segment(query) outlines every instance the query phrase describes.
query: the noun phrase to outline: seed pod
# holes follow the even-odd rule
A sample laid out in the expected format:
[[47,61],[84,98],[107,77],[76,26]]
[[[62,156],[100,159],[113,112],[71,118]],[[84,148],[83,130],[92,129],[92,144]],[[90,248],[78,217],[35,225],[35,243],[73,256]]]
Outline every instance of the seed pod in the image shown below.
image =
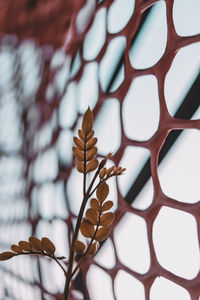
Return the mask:
[[94,160],[89,161],[86,167],[86,171],[89,172],[91,172],[95,170],[98,166],[98,160],[96,159],[92,159]]
[[114,167],[113,172],[115,174],[122,168],[120,167]]
[[94,256],[97,251],[99,247],[99,244],[100,243],[96,242],[92,244],[89,250],[87,255],[90,256]]
[[31,245],[32,248],[38,251],[43,251],[43,248],[41,244],[41,241],[37,238],[33,236],[31,236],[30,238],[29,236],[29,241]]
[[98,199],[102,204],[108,195],[109,193],[109,186],[104,182],[103,182],[98,186],[96,194]]
[[90,132],[85,139],[86,139],[86,143],[87,142],[92,138],[94,134],[94,130],[91,130]]
[[84,219],[81,224],[80,229],[81,232],[83,236],[90,238],[92,238],[94,236],[94,232],[95,232],[93,224],[87,220]]
[[16,255],[15,253],[11,252],[2,252],[4,253],[0,253],[0,261],[8,260],[9,259]]
[[86,247],[84,243],[78,240],[76,242],[75,240],[74,248],[74,252],[75,252],[80,255],[84,254],[85,249]]
[[56,248],[52,241],[45,237],[43,239],[42,237],[41,243],[43,250],[47,252],[48,254],[53,255],[54,255]]
[[95,209],[97,211],[101,210],[100,209],[99,201],[95,198],[93,198],[90,200],[90,204],[91,208]]
[[111,224],[112,224],[112,221],[113,223],[115,217],[113,213],[112,212],[108,212],[102,215],[101,216],[100,221],[100,225],[103,226],[107,226]]
[[86,136],[89,134],[92,129],[93,123],[93,116],[91,111],[89,107],[88,108],[83,117],[82,125],[82,129]]
[[22,250],[27,251],[31,251],[32,249],[32,248],[29,242],[25,241],[21,241],[17,244],[21,247]]
[[84,145],[83,141],[82,141],[76,137],[74,137],[73,140],[75,144],[79,149],[83,151],[84,149]]
[[102,227],[98,229],[95,239],[96,240],[100,242],[106,239],[110,234],[110,232],[111,232],[109,227]]
[[87,151],[93,148],[97,142],[98,139],[97,138],[93,138],[91,139],[90,139],[86,145],[86,149]]
[[95,157],[97,153],[97,147],[95,147],[90,150],[86,152],[86,159],[87,161],[92,159],[95,158]]
[[121,175],[126,169],[127,168],[121,168],[117,173],[117,175]]
[[18,253],[23,253],[23,251],[21,247],[17,245],[11,245],[11,247],[10,247],[13,252]]
[[86,216],[87,220],[88,220],[94,225],[96,225],[98,220],[98,213],[93,208],[89,208],[86,212]]
[[114,203],[111,201],[107,201],[103,204],[102,209],[102,211],[106,211],[110,209],[110,207],[111,209]]

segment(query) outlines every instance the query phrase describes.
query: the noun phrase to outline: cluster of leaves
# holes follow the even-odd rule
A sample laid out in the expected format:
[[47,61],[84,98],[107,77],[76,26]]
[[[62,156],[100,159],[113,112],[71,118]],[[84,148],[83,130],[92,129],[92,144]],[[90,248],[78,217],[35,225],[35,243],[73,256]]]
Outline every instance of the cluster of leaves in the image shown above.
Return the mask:
[[[43,237],[41,240],[33,236],[31,236],[28,241],[20,241],[17,246],[14,244],[9,248],[13,251],[9,251],[1,253],[0,254],[0,261],[7,260],[13,257],[14,256],[25,254],[35,254],[39,255],[48,256],[54,259],[56,258],[54,254],[56,250],[56,248],[52,241],[50,241],[47,237]],[[56,259],[62,259],[63,257],[59,258]]]
[[[109,236],[110,232],[110,226],[114,220],[114,213],[110,212],[106,212],[114,205],[112,201],[105,201],[109,193],[109,187],[106,182],[102,182],[98,187],[96,193],[96,198],[92,198],[90,201],[90,208],[87,209],[85,216],[81,223],[80,230],[83,236],[91,239],[86,251],[86,247],[84,243],[78,240],[75,243],[74,250],[77,254],[90,256],[95,254],[99,247],[99,242],[103,241]],[[94,239],[96,242],[93,243]]]

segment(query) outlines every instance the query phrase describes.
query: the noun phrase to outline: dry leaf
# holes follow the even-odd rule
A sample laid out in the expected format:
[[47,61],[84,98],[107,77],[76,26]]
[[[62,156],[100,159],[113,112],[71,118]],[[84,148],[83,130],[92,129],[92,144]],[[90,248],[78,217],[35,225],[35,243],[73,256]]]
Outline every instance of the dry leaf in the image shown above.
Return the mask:
[[86,145],[86,149],[87,151],[93,148],[97,142],[97,138],[94,138],[90,139]]
[[86,171],[88,172],[92,172],[93,171],[98,167],[98,160],[96,159],[94,159],[89,162],[88,163],[86,167]]
[[0,253],[0,261],[8,260],[9,259],[16,255],[15,253],[11,252],[2,252],[4,253]]
[[96,156],[97,152],[97,147],[95,147],[90,150],[86,152],[86,159],[87,161],[92,159]]
[[53,255],[54,255],[56,248],[52,241],[45,237],[43,239],[42,237],[41,243],[43,250],[47,252],[48,254]]
[[111,224],[112,224],[112,221],[113,223],[115,217],[113,213],[112,212],[108,212],[102,215],[101,216],[100,221],[100,225],[103,226],[107,226]]
[[107,201],[103,204],[102,209],[102,211],[106,211],[110,209],[110,207],[111,209],[114,203],[111,201]]
[[17,245],[11,245],[11,247],[10,247],[13,252],[18,253],[23,253],[23,251],[21,247]]
[[80,128],[78,131],[78,134],[81,140],[84,141],[85,140],[85,136],[82,130]]
[[32,249],[32,248],[29,242],[25,241],[21,241],[18,243],[22,250],[27,251],[31,251]]
[[96,194],[98,199],[102,204],[108,195],[109,193],[109,186],[104,182],[103,182],[98,186]]
[[100,171],[99,176],[100,177],[98,178],[103,179],[106,173],[106,168],[104,168]]
[[94,134],[94,130],[91,130],[87,137],[86,138],[86,142],[87,142],[92,138]]
[[89,107],[88,108],[83,117],[82,125],[82,129],[86,136],[87,135],[88,135],[92,129],[93,123],[93,116],[91,111]]
[[41,241],[37,238],[33,236],[31,236],[30,238],[29,236],[29,241],[33,249],[40,251],[43,251],[42,244],[41,246]]
[[121,168],[117,173],[117,175],[121,175],[126,169],[127,168]]
[[72,146],[72,150],[73,152],[75,157],[80,160],[83,161],[84,161],[84,154],[79,148],[74,146],[73,148]]
[[121,168],[122,167],[114,167],[113,172],[113,173],[117,173]]
[[90,256],[96,255],[95,254],[97,251],[99,247],[99,244],[100,243],[96,242],[92,244],[89,250],[87,255]]
[[87,220],[88,220],[94,225],[96,225],[98,220],[98,213],[93,208],[89,208],[86,212],[86,216]]
[[86,247],[84,243],[78,240],[76,242],[75,240],[74,248],[74,252],[75,252],[80,255],[84,254],[85,249]]
[[95,239],[96,240],[100,242],[106,239],[110,234],[110,232],[111,232],[109,227],[102,227],[98,229]]
[[107,175],[109,176],[115,167],[116,166],[114,166],[110,167],[107,171]]
[[78,159],[76,157],[75,162],[76,169],[81,173],[84,173],[84,163]]
[[75,144],[80,150],[84,150],[84,145],[83,141],[82,141],[76,137],[74,137],[73,140]]
[[83,236],[90,238],[92,238],[94,235],[94,231],[95,233],[94,227],[89,221],[84,219],[81,224],[80,229],[81,232]]
[[99,203],[97,199],[96,198],[92,198],[90,201],[90,204],[91,208],[95,209],[97,211],[101,210],[100,209]]

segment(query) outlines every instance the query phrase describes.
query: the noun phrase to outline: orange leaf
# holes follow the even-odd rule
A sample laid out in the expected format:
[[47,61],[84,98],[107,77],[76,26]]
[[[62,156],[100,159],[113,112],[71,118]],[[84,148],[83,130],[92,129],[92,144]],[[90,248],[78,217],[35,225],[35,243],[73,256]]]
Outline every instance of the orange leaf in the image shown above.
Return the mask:
[[121,175],[126,169],[127,168],[121,168],[117,173],[117,175]]
[[2,252],[4,253],[0,253],[0,261],[8,260],[9,259],[16,255],[15,253],[9,252]]
[[76,168],[80,173],[84,173],[84,163],[80,161],[80,160],[76,158],[75,160],[75,164]]
[[88,220],[94,225],[96,225],[98,220],[98,213],[96,212],[97,211],[91,208],[89,208],[86,212],[86,216],[87,220]]
[[87,142],[92,138],[94,134],[94,130],[91,130],[89,134],[88,134],[86,138],[86,142]]
[[89,150],[93,148],[97,142],[98,139],[94,137],[95,138],[90,139],[86,145],[86,150]]
[[74,248],[74,252],[75,252],[80,255],[84,254],[85,249],[86,247],[84,243],[78,240],[76,242],[75,240]]
[[94,236],[94,232],[95,232],[93,224],[87,220],[84,219],[81,224],[80,229],[81,232],[83,236],[91,238]]
[[98,166],[98,160],[96,159],[92,159],[94,160],[89,161],[86,167],[86,171],[89,172],[91,172],[95,170]]
[[114,166],[110,167],[107,171],[107,175],[109,176],[115,167],[116,166]]
[[30,238],[29,236],[29,241],[33,249],[40,251],[43,251],[42,244],[41,246],[41,241],[37,238],[33,236],[31,236]]
[[90,204],[91,208],[95,209],[97,211],[101,210],[100,209],[99,203],[97,199],[96,198],[92,198],[90,201]]
[[75,144],[80,150],[84,150],[84,145],[83,141],[82,141],[76,137],[74,137],[73,140]]
[[95,239],[96,240],[100,242],[106,239],[110,234],[110,232],[111,232],[109,227],[102,227],[98,229]]
[[100,225],[103,226],[107,226],[113,223],[115,217],[113,213],[112,212],[108,212],[104,214],[103,214],[100,219]]
[[48,254],[53,255],[54,255],[56,248],[52,241],[45,237],[43,239],[42,237],[41,243],[43,250],[47,252]]
[[95,254],[97,251],[99,247],[99,244],[100,243],[96,242],[92,244],[89,250],[87,255],[90,256],[96,255]]
[[87,161],[92,159],[96,156],[97,152],[97,147],[95,147],[90,150],[86,152],[86,159]]
[[10,247],[13,252],[18,253],[23,253],[23,251],[21,247],[16,245],[11,245],[11,247]]
[[93,116],[91,111],[89,107],[88,108],[83,117],[82,125],[82,129],[86,136],[89,134],[92,129],[93,123]]
[[30,243],[26,241],[21,241],[17,244],[21,247],[22,250],[27,251],[31,251],[32,249]]
[[103,182],[98,186],[96,194],[98,199],[102,204],[108,195],[109,193],[109,186],[104,182]]
[[110,209],[110,207],[111,209],[114,203],[111,201],[107,201],[103,204],[102,209],[102,211],[106,211]]
[[85,140],[85,136],[82,130],[80,128],[78,131],[78,134],[81,140],[84,141]]

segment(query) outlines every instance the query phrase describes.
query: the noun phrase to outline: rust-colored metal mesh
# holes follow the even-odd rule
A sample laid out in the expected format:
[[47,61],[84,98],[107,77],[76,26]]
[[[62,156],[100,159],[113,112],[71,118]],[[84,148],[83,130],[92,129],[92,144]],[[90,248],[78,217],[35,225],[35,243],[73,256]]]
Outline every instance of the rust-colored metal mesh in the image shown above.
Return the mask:
[[[154,0],[148,1],[136,0],[133,14],[120,32],[110,33],[107,29],[104,43],[95,56],[88,60],[83,57],[84,41],[99,11],[104,9],[107,21],[109,10],[114,1],[109,0],[101,1],[69,1],[53,1],[23,0],[19,1],[1,1],[0,8],[1,52],[3,70],[1,76],[9,70],[9,74],[1,82],[0,92],[1,130],[0,151],[1,155],[0,182],[1,187],[0,212],[0,246],[2,251],[8,248],[10,244],[27,238],[31,235],[48,236],[54,241],[61,255],[67,255],[69,238],[73,222],[76,218],[71,200],[68,180],[75,168],[70,150],[72,145],[72,138],[85,108],[91,104],[95,119],[108,99],[115,98],[119,106],[120,146],[115,152],[112,159],[115,164],[119,164],[128,146],[141,147],[150,151],[150,166],[153,185],[153,203],[144,210],[134,208],[131,204],[130,197],[124,197],[117,187],[118,200],[115,213],[116,217],[113,227],[113,233],[126,213],[136,214],[146,221],[151,263],[147,273],[141,274],[124,265],[119,259],[116,248],[114,234],[112,234],[111,239],[115,252],[116,263],[112,269],[101,268],[110,276],[113,286],[119,270],[124,270],[142,283],[145,291],[145,299],[149,299],[150,289],[155,279],[160,276],[170,280],[187,290],[192,300],[198,300],[200,293],[200,273],[193,279],[184,279],[161,266],[157,259],[153,241],[152,228],[161,207],[169,207],[189,213],[195,218],[199,238],[200,224],[200,203],[184,203],[171,198],[162,191],[158,174],[158,160],[160,152],[170,132],[182,129],[200,129],[200,120],[181,119],[170,116],[166,103],[164,88],[165,78],[178,51],[188,45],[200,41],[200,34],[185,37],[179,36],[176,32],[173,20],[173,1],[166,0],[167,42],[163,55],[153,66],[143,69],[137,69],[132,66],[129,53],[132,44],[148,11],[159,1]],[[25,257],[13,259],[0,265],[1,284],[0,282],[0,299],[61,299],[64,278],[50,262],[42,259]],[[160,115],[159,125],[154,135],[146,141],[139,141],[128,138],[124,128],[123,102],[133,81],[143,75],[154,75],[158,84],[159,111]],[[112,40],[122,35],[127,42],[120,62],[124,67],[124,78],[119,86],[112,92],[109,86],[103,87],[98,76],[99,66]],[[88,76],[84,71],[91,62],[96,63],[97,69],[96,75],[97,81],[96,89],[97,101],[79,104],[80,90],[68,102],[63,100],[71,87],[76,91],[79,81]],[[89,286],[86,279],[91,265],[101,266],[94,258],[86,261],[73,285],[73,289],[79,289],[86,299],[91,299]],[[62,113],[65,101],[66,121]],[[117,300],[116,291],[113,287],[113,297]],[[137,299],[137,295],[130,295],[129,299]],[[60,57],[60,61],[55,57],[55,53]],[[86,14],[81,16],[84,9]],[[88,86],[88,93],[92,87]],[[81,277],[83,281],[83,288],[81,284]],[[59,47],[63,52],[58,52]]]

